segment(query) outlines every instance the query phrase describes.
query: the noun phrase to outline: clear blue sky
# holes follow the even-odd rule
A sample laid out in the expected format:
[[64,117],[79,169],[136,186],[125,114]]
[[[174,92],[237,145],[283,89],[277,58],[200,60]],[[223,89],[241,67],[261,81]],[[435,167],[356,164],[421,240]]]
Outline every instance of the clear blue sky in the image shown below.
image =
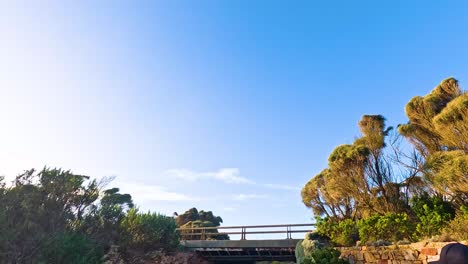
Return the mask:
[[112,184],[132,194],[140,208],[170,214],[194,207],[212,211],[223,218],[226,225],[309,222],[313,214],[301,204],[300,188],[325,166],[328,155],[336,145],[352,142],[359,133],[356,124],[363,114],[383,114],[391,126],[405,122],[404,107],[412,96],[426,94],[445,77],[455,76],[466,89],[468,78],[468,3],[461,1],[215,1],[51,1],[46,4],[41,1],[6,1],[0,3],[0,122],[0,173],[10,178],[25,169],[44,166],[61,167],[96,177],[117,176]]

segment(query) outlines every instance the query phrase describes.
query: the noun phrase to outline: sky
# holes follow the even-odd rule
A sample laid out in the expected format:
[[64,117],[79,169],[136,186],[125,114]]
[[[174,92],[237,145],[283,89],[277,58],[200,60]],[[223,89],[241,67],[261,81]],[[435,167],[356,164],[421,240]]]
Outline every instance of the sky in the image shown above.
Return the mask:
[[381,114],[387,118],[387,125],[394,126],[406,122],[404,106],[414,96],[426,94],[446,77],[454,76],[466,90],[468,79],[468,3],[464,1],[224,1],[0,1],[0,174],[9,179],[29,168],[58,167],[96,178],[110,177],[115,179],[108,185],[129,193],[142,211],[149,210],[169,215],[175,212],[181,213],[192,207],[211,211],[224,219],[223,225],[257,225],[313,222],[313,214],[301,203],[300,190],[305,183],[327,166],[328,155],[337,145],[351,143],[359,136],[357,123],[363,114]]

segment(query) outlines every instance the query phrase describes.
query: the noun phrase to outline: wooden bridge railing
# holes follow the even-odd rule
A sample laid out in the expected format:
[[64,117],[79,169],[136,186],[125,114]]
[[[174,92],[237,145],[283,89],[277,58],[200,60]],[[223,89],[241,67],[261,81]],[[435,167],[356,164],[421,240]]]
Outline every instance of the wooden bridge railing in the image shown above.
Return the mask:
[[[282,233],[287,235],[286,239],[292,239],[292,233],[304,233],[309,232],[314,230],[312,229],[308,229],[296,230],[292,228],[297,227],[312,227],[316,224],[282,224],[280,225],[268,225],[246,226],[231,226],[209,227],[190,227],[178,228],[179,233],[182,240],[192,240],[194,236],[199,236],[203,240],[210,238],[214,238],[219,235],[240,235],[242,240],[246,240],[246,235],[251,234],[277,234]],[[248,229],[270,229],[270,230],[256,231],[248,231]],[[235,231],[215,232],[218,230],[228,230],[230,229],[235,229]],[[274,228],[283,228],[286,230],[272,230]]]

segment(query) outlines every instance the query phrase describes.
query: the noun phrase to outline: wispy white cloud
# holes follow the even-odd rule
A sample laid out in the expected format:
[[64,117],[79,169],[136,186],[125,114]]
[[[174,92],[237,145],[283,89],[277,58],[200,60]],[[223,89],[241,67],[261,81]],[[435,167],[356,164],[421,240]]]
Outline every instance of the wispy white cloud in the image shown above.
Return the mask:
[[229,212],[233,212],[237,211],[237,208],[230,207],[227,207],[223,208],[223,210]]
[[242,201],[256,199],[263,199],[268,198],[268,195],[262,194],[238,194],[233,196],[233,200]]
[[267,187],[267,188],[283,190],[296,191],[300,190],[301,188],[299,186],[295,186],[279,184],[263,184],[263,186]]
[[179,179],[191,181],[193,182],[201,180],[216,180],[221,181],[228,184],[255,184],[255,182],[244,177],[240,176],[240,170],[237,168],[222,168],[217,171],[213,172],[196,172],[191,170],[185,169],[175,169],[167,170],[164,174]]
[[185,194],[169,191],[165,188],[161,186],[155,185],[149,185],[142,183],[133,183],[119,182],[118,185],[120,189],[121,193],[127,193],[131,194],[133,199],[137,204],[139,203],[155,201],[193,201],[198,199],[189,196]]

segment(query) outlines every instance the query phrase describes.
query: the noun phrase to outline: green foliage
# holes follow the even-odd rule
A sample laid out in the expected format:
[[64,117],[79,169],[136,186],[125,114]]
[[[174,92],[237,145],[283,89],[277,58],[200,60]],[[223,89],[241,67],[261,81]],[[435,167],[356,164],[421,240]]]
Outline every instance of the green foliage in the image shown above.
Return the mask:
[[317,233],[321,235],[329,237],[332,242],[337,245],[342,246],[353,246],[358,239],[359,239],[359,235],[357,225],[353,220],[349,219],[342,220],[336,221],[330,218],[317,218]]
[[83,220],[78,222],[75,229],[79,230],[85,233],[96,241],[98,241],[101,246],[107,249],[113,244],[118,244],[122,238],[122,232],[120,229],[120,224],[125,215],[127,210],[134,207],[132,199],[129,194],[120,194],[118,188],[113,188],[104,191],[100,202],[97,206],[93,206],[89,213],[85,216]]
[[468,207],[464,206],[460,207],[460,212],[458,212],[453,220],[449,222],[447,226],[444,231],[449,234],[453,241],[454,240],[461,241],[466,240],[464,241],[468,240]]
[[339,258],[340,254],[340,252],[336,249],[328,247],[323,247],[325,248],[317,248],[313,250],[310,254],[311,255],[306,256],[302,262],[299,263],[303,264],[345,264],[350,263],[347,261]]
[[410,240],[414,231],[414,224],[409,220],[408,215],[404,213],[398,214],[388,213],[384,215],[376,215],[360,220],[358,224],[359,228],[359,235],[362,242],[374,242],[380,240],[390,241],[395,242],[406,239]]
[[406,113],[410,122],[399,127],[399,132],[413,144],[426,161],[420,167],[424,168],[423,175],[434,191],[441,195],[447,196],[456,205],[468,205],[468,165],[468,123],[468,93],[461,90],[456,79],[450,78],[444,80],[427,95],[415,97],[409,101],[406,107]]
[[124,244],[127,248],[148,250],[151,249],[158,249],[173,250],[179,245],[179,237],[176,230],[177,226],[174,218],[154,213],[139,213],[136,208],[131,208],[121,223],[122,232],[124,233]]
[[[195,208],[191,208],[181,215],[177,215],[176,220],[177,225],[181,228],[187,228],[210,227],[218,227],[223,221],[220,216],[216,216],[210,211],[205,211],[201,210],[199,211]],[[229,236],[225,234],[218,234],[218,229],[207,229],[203,235],[186,235],[184,238],[187,240],[205,240],[209,239],[224,240],[229,240]],[[192,231],[188,231],[182,230],[180,234],[187,234]]]
[[305,257],[305,252],[304,248],[302,244],[303,240],[299,240],[296,245],[295,250],[296,263],[300,264],[301,263],[304,261]]
[[[359,233],[363,241],[412,239],[439,235],[449,223],[460,234],[466,233],[464,214],[458,213],[455,219],[451,221],[455,215],[453,208],[468,207],[468,112],[468,92],[461,90],[456,79],[450,78],[444,80],[427,95],[414,97],[408,103],[405,108],[409,122],[398,127],[398,132],[415,147],[409,153],[398,147],[400,136],[390,134],[392,128],[385,125],[385,118],[379,115],[364,115],[358,124],[362,135],[352,143],[338,146],[333,150],[328,159],[328,167],[308,181],[301,191],[302,201],[316,216],[325,218],[318,222],[318,230],[337,244],[346,245],[353,245],[354,221],[341,222],[346,219],[352,219],[359,222]],[[419,196],[428,191],[432,196]],[[460,228],[455,227],[456,223]]]
[[83,234],[73,233],[63,233],[55,236],[49,241],[42,246],[39,263],[56,264],[68,263],[73,264],[86,264],[103,263],[103,259],[104,253],[102,248],[96,243],[92,241]]
[[97,199],[99,191],[96,181],[88,181],[88,177],[73,174],[69,171],[45,168],[38,173],[34,170],[25,171],[22,175],[17,176],[12,186],[8,187],[1,183],[2,190],[0,194],[0,230],[3,230],[0,241],[0,250],[2,258],[18,263],[35,263],[40,253],[38,249],[43,247],[44,243],[51,237],[72,229],[72,223],[79,221]]
[[340,145],[333,150],[328,159],[328,167],[311,179],[303,188],[301,194],[303,203],[312,209],[316,216],[325,216],[340,219],[359,219],[374,214],[383,214],[387,212],[398,213],[403,212],[407,209],[406,202],[409,192],[403,192],[410,182],[405,182],[395,176],[393,172],[393,167],[399,164],[392,157],[393,153],[385,150],[387,143],[394,144],[394,140],[390,141],[389,137],[392,127],[386,127],[384,117],[380,115],[364,115],[360,121],[359,125],[362,135],[351,144]]
[[412,198],[411,202],[413,211],[419,219],[419,222],[416,227],[417,236],[422,237],[431,237],[437,234],[439,234],[443,227],[453,218],[455,214],[455,210],[449,202],[444,201],[441,197],[437,196],[430,196],[426,193],[421,196]]
[[328,243],[324,243],[314,239],[320,238],[320,235],[316,233],[307,233],[304,240],[299,241],[296,245],[295,251],[296,257],[296,263],[301,264],[307,264],[311,263],[318,264],[344,264],[349,263],[343,259],[339,259],[340,253],[339,251],[333,248],[328,247]]
[[114,245],[123,249],[127,247],[133,249],[147,248],[152,249],[158,248],[171,249],[178,245],[175,219],[155,214],[139,214],[135,209],[130,194],[120,194],[118,187],[102,191],[102,185],[86,176],[78,175],[59,169],[51,169],[45,168],[38,173],[34,170],[26,171],[17,177],[11,186],[7,186],[0,176],[0,263],[101,263],[104,252]]
[[188,210],[183,214],[179,215],[176,217],[176,221],[178,226],[182,226],[188,223],[189,222],[194,221],[211,222],[213,226],[220,226],[220,225],[223,221],[221,217],[217,216],[216,216],[210,211],[206,211],[200,210],[199,212],[196,208],[192,208]]

